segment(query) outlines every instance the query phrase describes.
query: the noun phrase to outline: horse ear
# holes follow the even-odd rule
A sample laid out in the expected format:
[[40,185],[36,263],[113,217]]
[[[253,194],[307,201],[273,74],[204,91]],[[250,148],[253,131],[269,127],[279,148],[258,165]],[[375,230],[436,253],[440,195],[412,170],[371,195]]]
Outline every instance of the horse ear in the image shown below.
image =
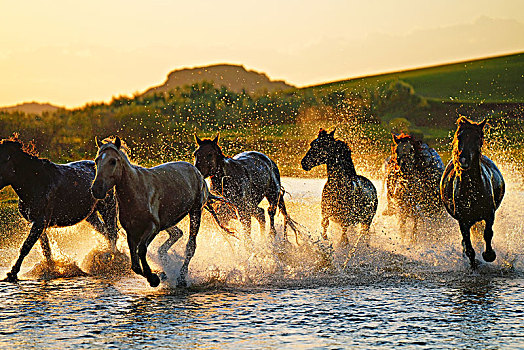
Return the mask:
[[95,136],[95,142],[97,147],[100,148],[102,147],[103,143],[99,141],[97,136]]
[[482,130],[486,124],[488,120],[487,118],[485,119],[481,122],[480,121],[479,125],[481,128]]
[[400,135],[398,134],[392,133],[393,139],[393,141],[396,143],[394,144],[398,144],[400,141]]
[[199,145],[201,145],[203,141],[195,134],[194,136],[195,138],[196,143]]
[[114,144],[118,150],[119,149],[121,148],[121,138],[120,140],[119,136],[116,136]]
[[460,116],[457,121],[457,124],[460,125],[467,125],[467,124],[471,125],[471,123],[466,117],[462,116]]
[[219,132],[213,140],[212,139],[213,143],[218,144],[220,134]]

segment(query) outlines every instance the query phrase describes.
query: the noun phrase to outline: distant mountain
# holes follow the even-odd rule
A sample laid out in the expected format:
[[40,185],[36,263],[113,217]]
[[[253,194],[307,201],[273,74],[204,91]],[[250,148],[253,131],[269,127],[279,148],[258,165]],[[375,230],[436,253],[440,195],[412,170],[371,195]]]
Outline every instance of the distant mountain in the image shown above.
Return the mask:
[[31,102],[27,103],[24,103],[13,106],[5,107],[0,107],[0,111],[9,112],[21,112],[29,114],[41,114],[44,112],[48,112],[52,113],[61,108],[57,106],[46,103]]
[[242,91],[242,89],[251,94],[266,91],[274,91],[291,89],[295,87],[283,81],[275,81],[270,79],[266,74],[258,72],[246,70],[242,65],[221,64],[201,67],[189,68],[173,71],[169,73],[167,79],[164,84],[148,89],[144,94],[159,92],[165,92],[180,87],[204,81],[213,82],[215,87],[225,86],[228,89],[237,93]]

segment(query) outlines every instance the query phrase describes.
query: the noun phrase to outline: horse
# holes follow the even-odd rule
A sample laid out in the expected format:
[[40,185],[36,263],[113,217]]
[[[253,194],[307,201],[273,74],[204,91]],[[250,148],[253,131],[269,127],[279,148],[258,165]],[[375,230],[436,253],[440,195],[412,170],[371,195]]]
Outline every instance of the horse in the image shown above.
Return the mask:
[[[275,236],[276,232],[274,218],[278,207],[284,216],[284,238],[287,239],[286,227],[290,226],[294,233],[298,244],[298,232],[294,222],[287,212],[284,197],[284,190],[281,184],[279,168],[266,154],[254,151],[249,151],[240,153],[231,158],[224,155],[218,143],[219,138],[218,134],[214,139],[201,139],[195,134],[195,139],[198,146],[194,153],[196,166],[205,178],[210,177],[211,185],[211,191],[222,195],[236,207],[239,219],[247,236],[251,235],[251,216],[259,222],[261,233],[265,232],[265,210],[258,206],[265,196],[269,204],[268,211],[270,222],[270,233]],[[232,212],[226,208],[225,220],[233,218]]]
[[368,232],[378,205],[377,190],[371,181],[365,177],[357,174],[354,167],[349,146],[344,141],[334,139],[335,130],[329,133],[321,128],[317,138],[311,142],[310,148],[301,161],[302,170],[309,171],[314,167],[323,164],[327,164],[327,170],[328,178],[322,192],[321,209],[322,220],[320,224],[323,228],[322,237],[327,240],[327,229],[329,225],[330,219],[341,225],[343,230],[341,244],[348,244],[347,232],[350,227],[360,224],[364,233]]
[[95,159],[96,167],[96,175],[91,188],[95,198],[102,199],[113,187],[115,189],[119,212],[119,220],[127,235],[127,240],[131,257],[131,267],[134,272],[145,277],[152,287],[157,287],[160,282],[159,276],[152,272],[146,258],[147,247],[160,231],[166,230],[170,236],[158,251],[165,253],[184,233],[175,225],[188,215],[190,219],[189,239],[186,246],[185,259],[180,271],[178,286],[185,287],[189,263],[196,250],[196,239],[200,226],[202,209],[205,207],[216,218],[216,214],[210,204],[213,200],[222,200],[217,196],[212,196],[203,177],[196,167],[189,163],[180,161],[164,163],[155,167],[145,168],[131,163],[119,136],[101,141],[97,141],[98,151]]
[[416,232],[418,223],[422,217],[432,218],[443,214],[444,210],[439,190],[439,185],[444,169],[444,165],[437,151],[410,135],[402,134],[398,135],[393,134],[394,145],[392,149],[392,154],[387,162],[386,171],[387,201],[387,207],[383,214],[388,215],[399,214],[401,231],[404,231],[407,219],[411,218],[413,222],[413,236]]
[[5,281],[15,282],[23,261],[39,238],[43,253],[49,265],[53,265],[52,256],[48,238],[45,232],[47,228],[71,226],[85,220],[89,223],[109,241],[112,252],[116,252],[116,242],[118,237],[117,214],[116,202],[112,193],[103,200],[96,200],[91,193],[91,184],[95,176],[95,162],[88,160],[84,160],[63,164],[56,164],[47,159],[37,157],[33,144],[25,145],[15,137],[0,141],[0,189],[10,185],[19,197],[18,205],[19,211],[23,217],[31,223],[30,233],[22,245],[18,259],[7,274]]
[[472,246],[470,236],[470,229],[476,222],[485,221],[484,237],[485,243],[485,251],[481,254],[485,262],[493,262],[496,258],[496,254],[491,245],[493,234],[492,228],[495,218],[495,213],[502,201],[505,191],[505,183],[501,173],[493,161],[481,153],[484,137],[483,130],[487,120],[477,123],[471,121],[462,116],[457,121],[458,126],[453,139],[452,159],[448,164],[443,174],[440,184],[440,192],[442,200],[447,211],[452,217],[458,221],[462,237],[462,243],[465,254],[469,259],[471,268],[475,269],[478,264],[475,258],[475,252]]

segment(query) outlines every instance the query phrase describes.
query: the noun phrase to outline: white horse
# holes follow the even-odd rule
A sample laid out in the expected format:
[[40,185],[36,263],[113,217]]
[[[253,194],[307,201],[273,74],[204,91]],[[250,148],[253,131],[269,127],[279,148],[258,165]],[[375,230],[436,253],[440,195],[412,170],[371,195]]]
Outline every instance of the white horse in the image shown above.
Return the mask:
[[126,233],[131,257],[132,269],[135,273],[145,276],[152,287],[159,286],[160,278],[151,271],[146,259],[147,247],[161,230],[167,230],[170,236],[159,250],[166,252],[183,234],[181,230],[175,226],[179,222],[188,214],[190,218],[190,235],[186,247],[185,260],[181,268],[177,286],[186,286],[186,278],[189,263],[195,252],[196,246],[196,238],[199,231],[202,210],[205,206],[216,220],[216,215],[208,201],[217,199],[221,201],[221,197],[210,195],[207,185],[198,169],[188,162],[169,162],[150,168],[145,168],[137,165],[131,164],[127,156],[123,151],[120,138],[118,136],[113,140],[106,139],[104,144],[97,141],[98,151],[95,161],[96,165],[96,176],[92,186],[93,197],[101,199],[105,197],[107,193],[111,188],[115,187],[118,204],[120,222]]

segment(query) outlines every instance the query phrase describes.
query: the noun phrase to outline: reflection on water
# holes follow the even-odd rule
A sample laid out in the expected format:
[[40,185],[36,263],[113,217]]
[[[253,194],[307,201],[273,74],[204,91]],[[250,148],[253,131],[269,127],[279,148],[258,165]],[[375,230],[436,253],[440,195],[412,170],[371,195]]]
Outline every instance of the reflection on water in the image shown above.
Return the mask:
[[[92,278],[67,279],[42,282],[25,281],[17,285],[3,285],[0,294],[2,305],[0,346],[7,348],[43,348],[99,346],[121,348],[153,346],[187,348],[191,347],[220,348],[225,347],[244,348],[291,347],[360,347],[365,348],[414,346],[428,348],[518,348],[524,346],[524,337],[522,333],[524,302],[524,280],[520,277],[486,277],[454,276],[461,279],[448,283],[433,281],[416,282],[410,281],[389,283],[385,281],[370,285],[353,285],[292,289],[213,290],[202,291],[145,290],[141,293],[129,293],[111,281]],[[131,283],[127,278],[122,284]]]
[[[162,238],[152,244],[149,255],[156,269],[166,271],[169,280],[156,289],[149,287],[144,279],[130,273],[58,279],[41,281],[29,276],[18,284],[0,283],[0,347],[12,349],[42,348],[46,349],[98,347],[103,348],[310,348],[524,348],[524,336],[521,330],[524,325],[523,223],[520,208],[523,193],[512,190],[497,214],[494,245],[498,255],[496,263],[484,265],[473,273],[462,256],[458,229],[453,221],[440,222],[437,227],[427,226],[426,233],[414,242],[398,235],[394,219],[378,215],[372,227],[373,235],[366,240],[343,247],[319,240],[320,227],[319,198],[323,180],[285,179],[284,186],[294,195],[285,201],[293,218],[299,222],[302,232],[300,246],[272,241],[258,231],[253,234],[254,247],[221,235],[209,218],[205,217],[195,256],[190,266],[190,289],[178,289],[171,287],[183,257],[185,241],[179,242],[165,261],[160,261],[156,252]],[[78,262],[79,267],[94,247],[92,234],[78,228],[60,231],[57,240],[62,253]],[[37,250],[28,257],[23,273],[28,271],[42,259]],[[331,241],[336,242],[341,230],[332,224],[329,231]],[[9,262],[0,264],[0,276],[4,276],[9,267]],[[16,249],[6,254],[16,255]]]

